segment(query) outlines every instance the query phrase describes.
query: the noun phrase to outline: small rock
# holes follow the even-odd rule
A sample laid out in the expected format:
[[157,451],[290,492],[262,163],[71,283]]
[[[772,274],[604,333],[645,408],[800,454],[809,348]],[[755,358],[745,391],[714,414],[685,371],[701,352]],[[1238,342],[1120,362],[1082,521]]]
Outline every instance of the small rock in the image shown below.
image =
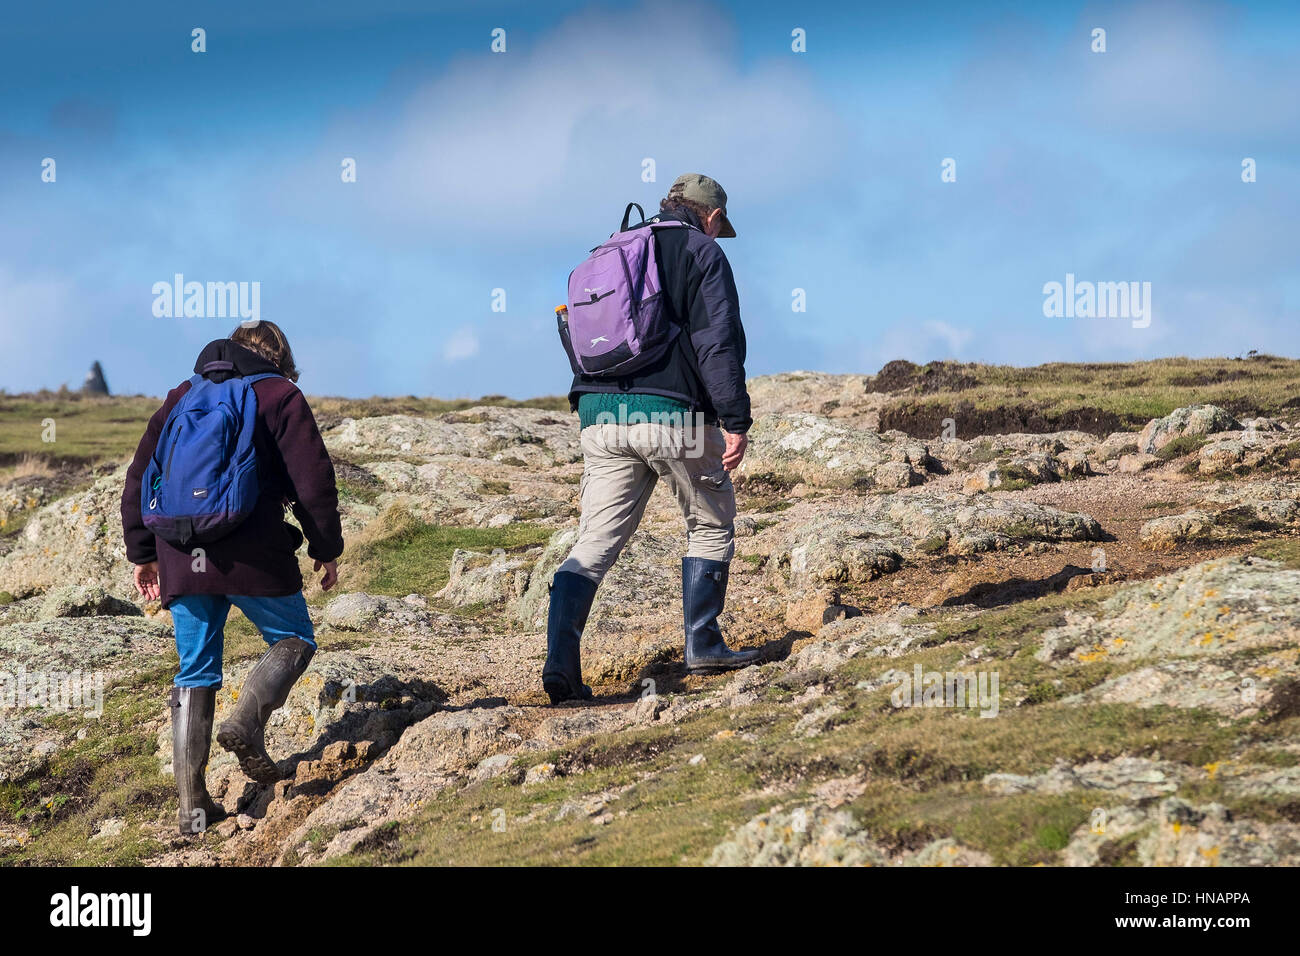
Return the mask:
[[554,779],[555,775],[555,766],[551,763],[542,763],[529,768],[526,773],[524,781],[525,786],[533,785]]
[[1127,474],[1142,472],[1160,463],[1160,459],[1155,454],[1139,453],[1122,455],[1118,462],[1118,471]]
[[480,782],[503,775],[511,768],[515,757],[510,754],[497,754],[485,758],[479,762],[470,775],[470,782]]
[[92,835],[91,840],[97,840],[114,837],[120,835],[124,830],[126,826],[126,819],[118,817],[111,817],[101,822],[96,832]]

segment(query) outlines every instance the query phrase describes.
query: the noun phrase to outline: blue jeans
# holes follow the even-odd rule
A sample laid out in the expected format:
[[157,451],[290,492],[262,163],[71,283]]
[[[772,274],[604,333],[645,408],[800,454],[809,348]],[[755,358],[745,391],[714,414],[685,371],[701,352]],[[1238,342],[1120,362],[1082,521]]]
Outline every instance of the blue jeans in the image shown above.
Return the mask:
[[220,687],[222,683],[222,662],[224,642],[224,627],[231,605],[236,606],[258,629],[269,645],[288,637],[297,637],[315,647],[313,628],[302,591],[291,595],[274,597],[219,595],[190,595],[175,598],[170,605],[180,666],[174,685],[180,687]]

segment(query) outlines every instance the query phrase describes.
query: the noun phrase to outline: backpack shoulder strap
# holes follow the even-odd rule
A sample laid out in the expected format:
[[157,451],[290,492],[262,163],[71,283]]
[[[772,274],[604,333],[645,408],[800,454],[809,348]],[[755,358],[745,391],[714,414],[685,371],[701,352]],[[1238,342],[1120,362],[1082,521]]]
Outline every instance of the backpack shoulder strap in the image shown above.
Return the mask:
[[[262,380],[272,378],[285,378],[284,376],[277,373],[259,373],[252,375],[243,377],[241,380],[250,385]],[[291,385],[295,383],[290,382]],[[290,381],[286,378],[285,380]]]

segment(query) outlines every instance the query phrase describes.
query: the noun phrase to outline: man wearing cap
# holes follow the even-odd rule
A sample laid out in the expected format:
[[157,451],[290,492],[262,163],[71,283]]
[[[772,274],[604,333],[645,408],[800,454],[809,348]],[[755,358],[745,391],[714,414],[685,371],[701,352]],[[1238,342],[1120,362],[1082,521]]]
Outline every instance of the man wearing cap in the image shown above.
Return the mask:
[[691,172],[676,179],[651,222],[676,220],[689,227],[656,229],[653,239],[668,316],[684,328],[661,359],[615,379],[576,374],[569,393],[571,407],[579,413],[584,461],[578,541],[553,578],[548,625],[548,652],[542,682],[553,703],[591,697],[591,689],[582,682],[579,645],[597,587],[638,525],[655,484],[661,477],[676,497],[686,522],[689,546],[682,562],[685,657],[688,672],[705,672],[743,667],[760,658],[759,650],[733,651],[724,642],[717,619],[724,605],[734,535],[735,497],[729,472],[741,464],[752,419],[744,372],[746,343],[732,270],[716,239],[737,235],[727,215],[727,194],[714,179]]

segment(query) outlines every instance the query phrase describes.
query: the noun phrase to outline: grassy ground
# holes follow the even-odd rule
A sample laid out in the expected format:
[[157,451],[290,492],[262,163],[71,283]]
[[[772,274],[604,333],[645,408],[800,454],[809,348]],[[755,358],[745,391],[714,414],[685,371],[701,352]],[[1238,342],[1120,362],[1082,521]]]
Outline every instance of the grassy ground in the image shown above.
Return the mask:
[[348,580],[348,587],[363,587],[368,592],[401,597],[412,593],[430,595],[444,587],[449,580],[449,564],[456,549],[490,553],[499,548],[507,552],[546,543],[555,529],[525,522],[517,522],[498,528],[467,527],[425,524],[401,508],[394,508],[382,516],[370,536],[349,547],[341,560],[341,567],[358,569],[364,580]]
[[[158,408],[159,400],[140,396],[107,398],[82,397],[71,393],[66,396],[0,396],[0,465],[11,465],[25,457],[38,456],[61,464],[84,465],[123,460],[133,453],[150,415]],[[50,419],[53,423],[53,442],[44,441]]]
[[[0,822],[17,823],[31,832],[32,838],[25,846],[0,853],[0,865],[136,865],[160,851],[156,842],[141,836],[137,824],[154,820],[165,806],[175,806],[174,782],[159,771],[155,733],[142,729],[165,708],[165,693],[175,669],[174,654],[170,662],[164,659],[125,682],[108,687],[102,716],[97,720],[69,714],[54,717],[54,722],[68,733],[85,732],[55,754],[45,771],[0,785]],[[110,817],[123,817],[129,822],[122,836],[91,841],[99,822]]]
[[[414,820],[390,826],[339,864],[699,864],[738,825],[778,804],[788,809],[812,803],[816,784],[832,778],[861,777],[865,788],[847,807],[880,845],[895,853],[947,836],[990,854],[997,864],[1050,864],[1102,798],[1107,806],[1120,802],[1084,792],[998,796],[981,787],[986,773],[1040,773],[1060,758],[1076,763],[1126,754],[1158,757],[1201,768],[1240,753],[1244,742],[1261,762],[1291,759],[1279,745],[1296,732],[1300,720],[1234,722],[1193,710],[1116,705],[1072,706],[1058,700],[1112,676],[1114,664],[1088,663],[1059,669],[1033,660],[1039,633],[1061,620],[1064,610],[1089,607],[1114,589],[1041,598],[971,618],[958,614],[938,618],[935,643],[889,663],[907,672],[918,662],[926,671],[958,669],[969,648],[983,643],[1000,675],[1002,710],[995,721],[961,710],[893,708],[888,690],[856,690],[857,682],[877,676],[883,664],[868,658],[853,659],[830,678],[831,689],[846,707],[830,730],[810,740],[791,733],[803,708],[782,706],[802,690],[800,682],[778,683],[781,692],[749,707],[708,711],[667,726],[632,729],[552,752],[528,754],[516,760],[516,773],[542,762],[555,765],[555,778],[526,787],[498,778],[434,800]],[[1265,800],[1235,801],[1210,781],[1184,787],[1185,797],[1214,800],[1263,820],[1287,819],[1295,807]],[[565,813],[564,806],[604,797],[605,824],[594,824],[587,811]],[[1135,862],[1131,843],[1107,849],[1118,866]]]
[[416,416],[429,416],[459,411],[478,406],[518,407],[537,408],[553,411],[568,411],[568,399],[563,396],[551,396],[520,400],[511,399],[498,395],[489,395],[476,399],[443,399],[411,396],[393,397],[373,397],[361,399],[330,397],[312,397],[310,402],[318,420],[331,421],[337,418],[404,414]]
[[897,395],[881,412],[881,428],[897,427],[915,434],[939,435],[944,418],[954,418],[960,438],[1015,429],[1020,423],[1035,431],[1043,426],[1078,427],[1098,433],[1137,428],[1180,407],[1200,403],[1215,403],[1239,415],[1279,415],[1300,406],[1300,361],[1270,356],[1245,358],[1169,358],[1133,363],[1055,363],[1025,367],[937,362],[922,366],[891,362],[867,387]]
[[[36,456],[63,464],[88,465],[127,460],[134,451],[150,417],[158,408],[162,399],[145,396],[88,397],[73,392],[49,392],[25,395],[0,395],[0,466],[9,466],[27,457]],[[568,410],[567,399],[558,396],[515,401],[501,396],[487,396],[477,399],[446,399],[407,397],[376,397],[361,399],[316,396],[308,400],[322,425],[347,417],[404,414],[427,416],[456,411],[480,405]],[[54,442],[43,441],[43,434],[48,419],[54,421]]]

